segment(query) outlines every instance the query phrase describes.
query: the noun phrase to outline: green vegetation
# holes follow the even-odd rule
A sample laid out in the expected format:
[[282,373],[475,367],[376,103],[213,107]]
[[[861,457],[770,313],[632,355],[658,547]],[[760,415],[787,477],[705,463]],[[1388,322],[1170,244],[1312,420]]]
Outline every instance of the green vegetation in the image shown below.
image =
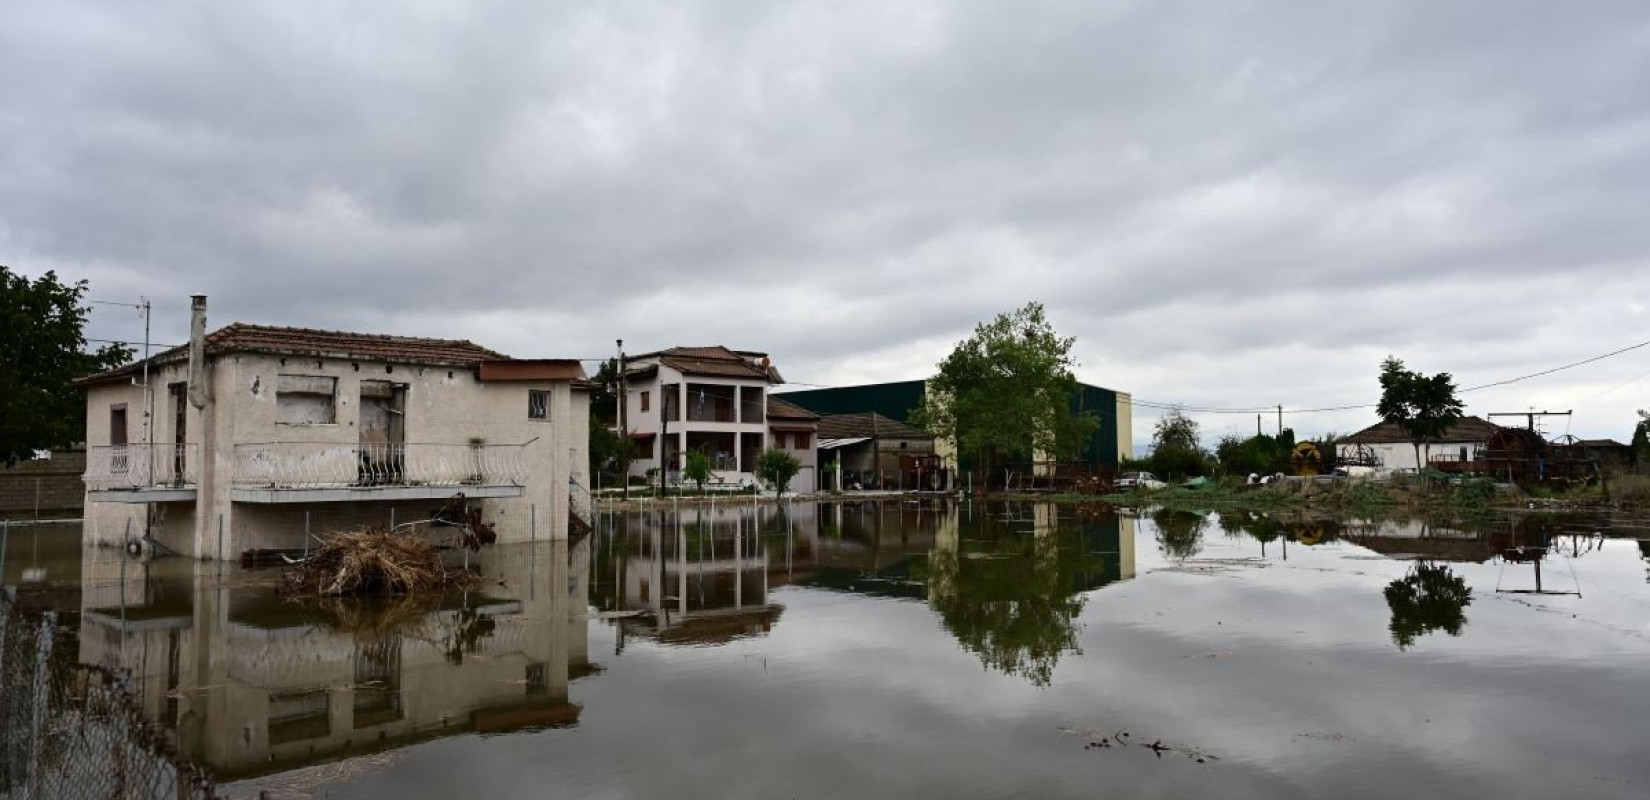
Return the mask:
[[1251,474],[1268,475],[1290,471],[1290,456],[1296,440],[1292,429],[1284,429],[1277,437],[1261,434],[1245,439],[1235,436],[1224,437],[1217,446],[1215,453],[1221,471],[1228,475],[1245,476]]
[[1157,421],[1154,429],[1151,454],[1148,460],[1151,465],[1150,471],[1163,480],[1176,480],[1210,474],[1213,466],[1209,455],[1201,449],[1198,424],[1176,409],[1170,411]]
[[911,423],[939,437],[955,436],[960,451],[976,459],[982,473],[989,474],[994,465],[1044,458],[1065,459],[1077,456],[1085,439],[1099,426],[1094,416],[1072,414],[1068,400],[1080,388],[1072,370],[1077,364],[1070,354],[1075,338],[1058,336],[1045,318],[1043,305],[1033,302],[1009,314],[999,314],[992,322],[979,324],[971,337],[961,342],[938,366],[938,373],[931,383],[926,406],[913,410]]
[[1407,369],[1401,360],[1390,356],[1383,362],[1379,382],[1383,391],[1376,411],[1384,421],[1397,424],[1407,433],[1415,450],[1417,464],[1424,465],[1427,461],[1421,457],[1421,446],[1442,436],[1462,415],[1463,407],[1457,396],[1453,380],[1449,373],[1439,373],[1429,377]]
[[773,488],[777,496],[782,497],[791,480],[800,470],[801,465],[798,459],[788,451],[777,448],[771,448],[762,452],[757,461],[755,472],[756,477]]
[[1650,411],[1640,410],[1636,412],[1639,417],[1630,442],[1635,462],[1642,467],[1650,467]]
[[52,271],[33,281],[0,265],[0,365],[0,459],[8,466],[33,455],[33,451],[67,446],[85,439],[85,400],[79,388],[70,385],[71,380],[124,364],[132,357],[131,349],[111,343],[89,353],[83,331],[90,308],[84,304],[87,281],[64,285]]

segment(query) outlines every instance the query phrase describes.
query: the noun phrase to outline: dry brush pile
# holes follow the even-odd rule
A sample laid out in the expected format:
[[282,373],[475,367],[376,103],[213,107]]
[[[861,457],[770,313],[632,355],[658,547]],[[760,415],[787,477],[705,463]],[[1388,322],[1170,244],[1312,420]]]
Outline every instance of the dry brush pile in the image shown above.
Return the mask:
[[289,565],[283,574],[285,591],[292,594],[332,596],[385,595],[436,592],[465,587],[480,579],[476,574],[462,570],[449,572],[444,568],[439,550],[421,536],[394,531],[384,526],[374,526],[362,530],[335,534],[303,561]]

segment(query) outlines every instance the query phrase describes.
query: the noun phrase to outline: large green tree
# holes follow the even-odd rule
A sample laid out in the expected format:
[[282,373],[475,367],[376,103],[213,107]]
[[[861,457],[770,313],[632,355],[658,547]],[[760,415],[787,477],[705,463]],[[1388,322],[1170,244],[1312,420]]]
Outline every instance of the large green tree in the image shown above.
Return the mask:
[[756,477],[774,488],[776,495],[782,497],[791,480],[801,469],[800,461],[789,451],[778,448],[771,448],[762,452],[758,457],[755,470]]
[[1437,440],[1462,416],[1463,406],[1457,397],[1452,375],[1443,372],[1429,376],[1407,369],[1401,360],[1390,356],[1383,362],[1379,382],[1383,391],[1376,411],[1384,421],[1394,423],[1404,430],[1414,447],[1418,467],[1426,464],[1421,455],[1421,446]]
[[65,284],[51,271],[33,280],[0,265],[0,457],[8,465],[31,456],[35,450],[66,446],[85,439],[85,401],[81,391],[71,386],[70,380],[126,363],[132,356],[131,349],[113,343],[88,353],[83,331],[90,308],[84,304],[87,281]]
[[1158,420],[1154,428],[1151,457],[1152,471],[1161,478],[1167,479],[1206,475],[1209,471],[1209,460],[1200,443],[1200,433],[1198,424],[1175,408]]
[[938,366],[938,374],[931,382],[925,406],[913,411],[912,422],[935,436],[954,437],[960,452],[973,457],[987,475],[995,464],[1029,461],[1034,457],[1065,459],[1076,457],[1099,422],[1090,414],[1073,414],[1070,400],[1080,387],[1072,370],[1077,364],[1071,353],[1075,338],[1059,336],[1047,320],[1042,304],[1034,302],[977,326],[973,335],[959,343]]

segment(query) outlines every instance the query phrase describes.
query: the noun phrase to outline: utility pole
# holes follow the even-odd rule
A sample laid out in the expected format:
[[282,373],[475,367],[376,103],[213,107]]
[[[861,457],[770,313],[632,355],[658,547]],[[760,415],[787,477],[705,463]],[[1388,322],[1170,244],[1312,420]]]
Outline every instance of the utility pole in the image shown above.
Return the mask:
[[[616,407],[621,439],[621,454],[626,453],[630,440],[626,419],[626,408],[628,400],[625,359],[622,339],[616,339],[618,373]],[[621,480],[623,486],[622,497],[628,501],[628,481],[629,458],[622,458]]]
[[1262,414],[1257,413],[1256,417],[1257,431],[1257,437],[1262,436]]
[[1283,429],[1283,408],[1280,403],[1277,407],[1277,432],[1280,437]]

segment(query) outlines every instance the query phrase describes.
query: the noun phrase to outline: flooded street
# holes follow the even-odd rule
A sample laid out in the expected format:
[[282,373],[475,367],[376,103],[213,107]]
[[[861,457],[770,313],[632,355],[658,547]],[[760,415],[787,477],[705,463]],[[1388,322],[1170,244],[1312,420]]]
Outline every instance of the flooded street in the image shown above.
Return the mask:
[[[172,559],[129,561],[110,549],[81,552],[73,525],[10,529],[2,574],[21,616],[54,613],[67,658],[129,671],[140,706],[178,750],[218,777],[220,795],[245,798],[554,797],[1223,797],[1645,797],[1650,769],[1639,750],[1650,712],[1650,532],[1612,519],[1534,515],[1468,524],[1125,511],[1057,505],[918,502],[671,508],[599,516],[597,532],[576,542],[490,547],[477,559],[486,581],[469,594],[372,602],[283,600],[271,573]],[[7,653],[15,652],[22,631],[8,630]]]

